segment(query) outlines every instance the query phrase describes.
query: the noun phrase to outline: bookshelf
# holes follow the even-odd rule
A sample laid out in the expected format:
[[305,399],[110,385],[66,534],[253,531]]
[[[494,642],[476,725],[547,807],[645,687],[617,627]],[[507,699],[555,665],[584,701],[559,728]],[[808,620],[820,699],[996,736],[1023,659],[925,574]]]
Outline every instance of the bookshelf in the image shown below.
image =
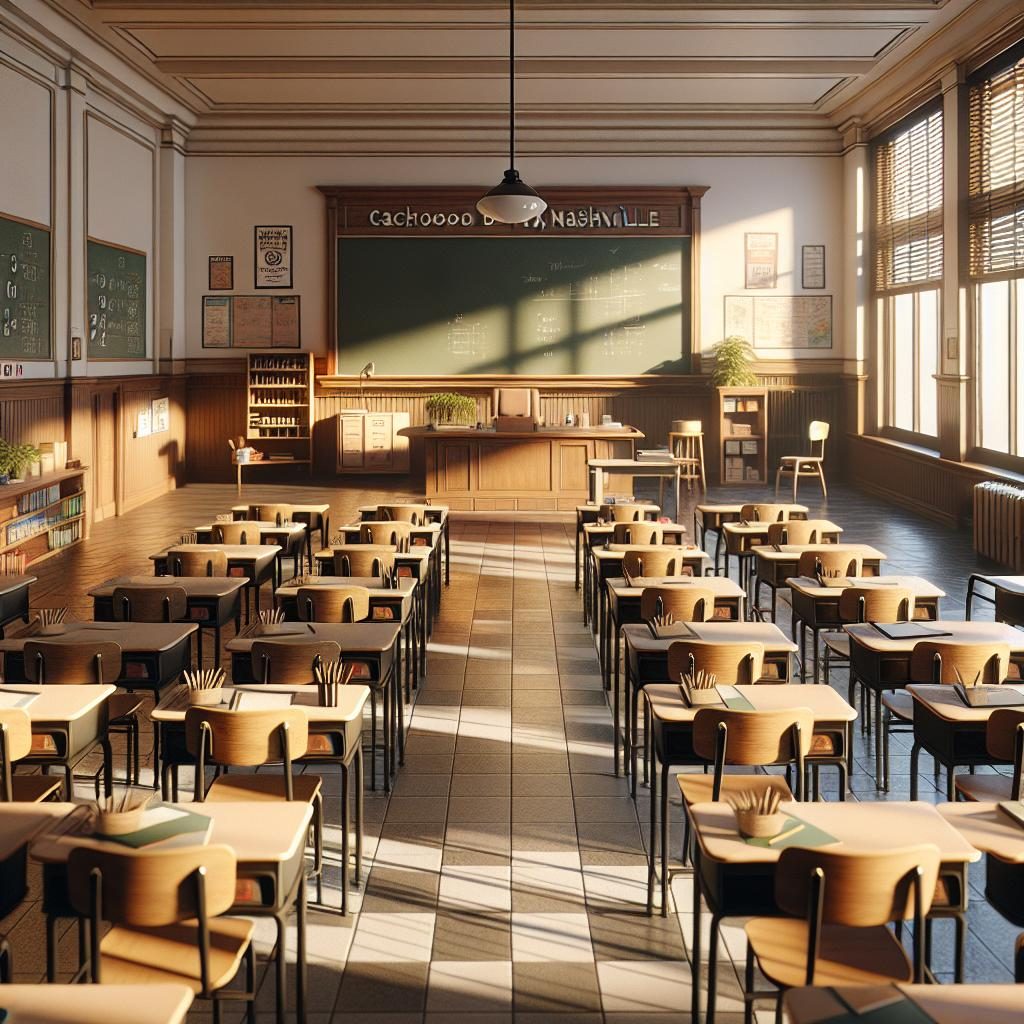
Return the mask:
[[719,392],[719,456],[720,484],[733,486],[766,483],[768,470],[767,457],[768,422],[767,389],[754,387],[720,387]]
[[314,366],[312,353],[290,350],[286,353],[267,351],[248,352],[247,402],[247,442],[263,454],[262,459],[241,465],[245,468],[261,466],[304,465],[312,472],[312,443]]
[[46,474],[21,482],[0,486],[0,555],[23,556],[25,567],[77,544],[88,535],[86,511],[85,467]]

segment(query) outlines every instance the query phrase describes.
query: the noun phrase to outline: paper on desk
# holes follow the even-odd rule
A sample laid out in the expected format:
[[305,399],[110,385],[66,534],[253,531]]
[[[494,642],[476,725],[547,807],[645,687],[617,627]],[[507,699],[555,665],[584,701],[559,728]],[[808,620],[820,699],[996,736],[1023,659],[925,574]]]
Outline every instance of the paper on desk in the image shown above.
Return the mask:
[[32,692],[6,688],[0,689],[0,709],[26,708],[30,705],[38,698],[39,694]]

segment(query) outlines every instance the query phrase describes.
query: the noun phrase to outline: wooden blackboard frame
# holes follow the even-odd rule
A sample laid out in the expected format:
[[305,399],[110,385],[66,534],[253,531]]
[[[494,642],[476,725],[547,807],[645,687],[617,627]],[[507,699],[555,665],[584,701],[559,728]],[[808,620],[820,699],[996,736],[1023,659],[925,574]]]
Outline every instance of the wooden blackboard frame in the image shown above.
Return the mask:
[[[113,242],[91,235],[86,236],[86,265],[85,314],[86,334],[85,343],[87,359],[91,362],[138,362],[150,359],[149,318],[149,285],[150,265],[148,252],[119,243]],[[89,308],[89,280],[88,243],[101,245],[111,249],[142,257],[144,264],[144,275],[142,292],[143,312],[143,332],[144,352],[140,355],[96,356],[92,354],[90,341],[88,334],[90,313]]]
[[45,233],[47,237],[47,261],[48,294],[47,309],[48,313],[47,332],[47,354],[30,356],[21,354],[8,356],[0,354],[0,360],[20,362],[50,362],[54,360],[54,338],[53,334],[54,314],[53,261],[53,231],[50,226],[25,218],[0,211],[0,219]]
[[[380,227],[370,223],[370,212],[381,207],[433,212],[437,216],[455,211],[472,211],[486,188],[442,187],[378,187],[318,186],[326,201],[327,221],[328,336],[330,340],[328,374],[338,374],[338,240],[347,237],[528,237],[532,234],[551,235],[523,225],[444,223],[439,229],[434,223]],[[591,207],[658,210],[659,226],[631,231],[620,228],[617,233],[624,235],[690,237],[691,241],[690,262],[690,348],[691,372],[700,355],[700,214],[702,197],[708,190],[708,186],[618,187],[537,187],[551,207]],[[599,231],[558,229],[559,237],[591,237]],[[592,375],[558,375],[555,379],[576,380],[597,379]],[[680,376],[678,375],[639,375],[647,378]],[[462,375],[471,380],[476,375]]]

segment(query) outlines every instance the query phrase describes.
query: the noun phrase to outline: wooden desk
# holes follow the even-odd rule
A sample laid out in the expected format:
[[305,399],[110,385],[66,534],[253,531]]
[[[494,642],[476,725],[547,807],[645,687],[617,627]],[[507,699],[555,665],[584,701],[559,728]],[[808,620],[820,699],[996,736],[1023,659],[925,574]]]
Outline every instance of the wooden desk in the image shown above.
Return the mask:
[[[780,810],[822,830],[839,840],[831,849],[841,850],[846,843],[856,850],[884,850],[919,844],[934,844],[940,851],[940,877],[949,899],[940,908],[932,907],[931,917],[953,917],[957,933],[957,978],[962,977],[967,901],[967,865],[980,859],[980,854],[929,804],[900,801],[892,802],[783,802]],[[774,898],[774,867],[782,851],[776,847],[761,847],[747,843],[737,832],[734,811],[725,803],[704,803],[691,806],[690,814],[694,837],[694,934],[691,947],[691,963],[700,964],[700,926],[702,896],[712,914],[709,944],[707,1022],[714,1020],[718,941],[721,923],[724,918],[773,915],[778,913]],[[700,980],[695,976],[692,993],[692,1020],[700,1019]]]
[[[445,567],[445,585],[450,585],[450,527],[449,506],[441,504],[437,505],[430,504],[430,500],[425,498],[423,502],[410,502],[405,504],[424,504],[424,521],[428,523],[437,523],[442,526]],[[358,508],[361,521],[376,521],[379,505],[365,505]]]
[[[643,692],[649,709],[652,732],[649,767],[650,789],[650,835],[648,866],[648,913],[653,912],[654,890],[657,877],[656,854],[660,847],[661,865],[661,916],[667,916],[669,877],[668,860],[668,783],[671,769],[681,766],[706,766],[707,762],[695,754],[692,739],[693,722],[699,708],[689,706],[682,700],[678,684],[660,684],[646,687]],[[846,761],[852,753],[851,723],[856,720],[856,710],[829,687],[810,687],[799,684],[736,686],[754,711],[785,711],[807,707],[814,716],[814,734],[832,740],[831,751],[808,754],[806,765],[815,770],[824,764],[838,766],[840,775],[840,800],[845,801],[847,774]],[[658,834],[658,801],[660,783],[660,838]],[[661,764],[660,780],[657,766]]]
[[[631,478],[640,477],[658,477],[661,483],[667,477],[674,481],[675,514],[678,518],[681,508],[680,501],[682,465],[679,461],[672,459],[661,461],[642,461],[634,458],[610,457],[590,458],[587,463],[589,471],[589,490],[588,499],[599,505],[603,502],[604,496],[603,489],[605,472],[620,474],[628,474]],[[631,484],[631,491],[636,489]]]
[[[575,558],[575,587],[578,591],[581,586],[580,572],[581,568],[581,543],[583,535],[583,527],[588,524],[596,523],[600,513],[600,506],[589,501],[586,505],[576,505]],[[638,509],[645,520],[654,520],[660,513],[660,506],[649,503],[630,503],[629,507]]]
[[[751,567],[755,548],[768,544],[770,522],[757,522],[727,522],[722,525],[720,535],[725,540],[725,575],[729,574],[729,563],[731,554],[736,557],[739,570],[740,583],[745,587],[749,586]],[[820,541],[809,547],[816,548],[826,545],[836,545],[843,531],[841,527],[828,521],[822,521],[820,533]],[[773,619],[774,617],[774,589],[773,591]]]
[[0,989],[0,1009],[8,1011],[12,1024],[52,1024],[56,1021],[66,1024],[183,1024],[193,1001],[193,993],[187,986],[179,984],[138,984],[134,985],[10,984]]
[[37,581],[37,577],[30,575],[9,575],[0,577],[0,640],[4,635],[4,628],[10,623],[20,619],[27,623],[29,619],[29,586]]
[[[965,614],[965,619],[970,620],[972,616],[973,604],[975,598],[990,604],[995,604],[995,592],[1001,592],[1018,596],[1024,596],[1024,576],[1004,575],[993,575],[977,573],[972,573],[968,579]],[[992,596],[976,592],[976,588],[979,583],[991,588],[993,592]]]
[[[706,534],[709,530],[716,533],[716,545],[714,555],[714,569],[717,574],[723,537],[722,525],[731,522],[739,522],[744,503],[730,503],[722,504],[702,503],[695,506],[694,515],[694,536],[702,548],[706,546]],[[787,511],[788,519],[807,519],[808,507],[799,504],[789,503],[783,506]]]
[[286,504],[292,509],[291,521],[305,523],[307,535],[307,551],[312,552],[311,533],[315,530],[319,532],[321,546],[325,545],[329,535],[330,505],[326,503],[310,503],[296,504],[289,501],[283,502],[254,502],[236,505],[230,509],[234,520],[247,520],[251,509],[255,509],[258,517],[262,516],[261,507],[267,505]]
[[425,493],[430,500],[440,499],[454,510],[497,511],[537,511],[570,510],[587,498],[587,462],[593,458],[632,457],[635,443],[645,435],[629,427],[611,429],[552,426],[513,432],[492,429],[407,427],[397,433],[423,442],[425,453]]
[[[0,802],[0,917],[5,917],[21,904],[28,892],[27,865],[27,850],[29,844],[39,831],[69,812],[74,805],[70,803],[45,802],[35,803]],[[8,988],[4,986],[0,992],[7,992]],[[5,1005],[0,997],[0,1008]]]
[[[898,984],[895,988],[904,995],[936,1024],[1005,1024],[1021,1013],[1021,993],[1019,987],[1012,984],[964,984],[918,985]],[[836,991],[848,1005],[878,1005],[887,997],[894,994],[894,986],[862,987],[837,989],[805,987],[787,991],[782,999],[790,1024],[827,1024],[847,1011],[836,995]]]
[[[301,570],[302,561],[306,554],[306,547],[309,539],[306,524],[299,522],[279,525],[271,521],[233,520],[231,522],[243,522],[247,527],[247,534],[251,531],[258,531],[260,545],[276,545],[281,549],[278,555],[278,562],[285,557],[293,559],[293,568],[296,572]],[[206,523],[193,528],[200,544],[212,544],[217,523]],[[278,580],[282,574],[279,567]]]
[[4,678],[7,682],[20,684],[28,679],[24,667],[23,651],[25,643],[33,640],[58,643],[99,642],[111,641],[120,645],[122,652],[122,671],[116,685],[126,689],[151,691],[159,698],[160,691],[191,665],[191,638],[198,630],[196,623],[85,622],[68,624],[61,634],[43,636],[33,632],[31,626],[17,636],[0,641],[0,656],[3,660]]
[[185,590],[189,621],[198,625],[197,639],[198,643],[197,659],[199,664],[203,665],[202,629],[213,629],[215,641],[215,664],[220,665],[221,627],[234,620],[237,631],[240,627],[240,598],[246,580],[235,577],[173,577],[173,582],[164,577],[123,576],[110,579],[87,592],[94,600],[94,619],[98,621],[114,621],[113,594],[117,587],[143,587],[164,588],[170,586],[180,587]]

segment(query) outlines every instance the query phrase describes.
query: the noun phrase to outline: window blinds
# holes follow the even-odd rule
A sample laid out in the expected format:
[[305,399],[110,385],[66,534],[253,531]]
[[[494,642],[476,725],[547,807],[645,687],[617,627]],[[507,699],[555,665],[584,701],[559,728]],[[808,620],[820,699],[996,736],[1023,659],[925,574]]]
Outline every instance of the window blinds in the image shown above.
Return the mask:
[[942,109],[932,109],[926,112],[917,112],[875,143],[875,204],[876,288],[881,291],[941,278],[943,270],[943,224]]
[[984,77],[971,86],[969,104],[970,159],[968,208],[970,273],[977,277],[1024,268],[1024,58],[1009,67]]

